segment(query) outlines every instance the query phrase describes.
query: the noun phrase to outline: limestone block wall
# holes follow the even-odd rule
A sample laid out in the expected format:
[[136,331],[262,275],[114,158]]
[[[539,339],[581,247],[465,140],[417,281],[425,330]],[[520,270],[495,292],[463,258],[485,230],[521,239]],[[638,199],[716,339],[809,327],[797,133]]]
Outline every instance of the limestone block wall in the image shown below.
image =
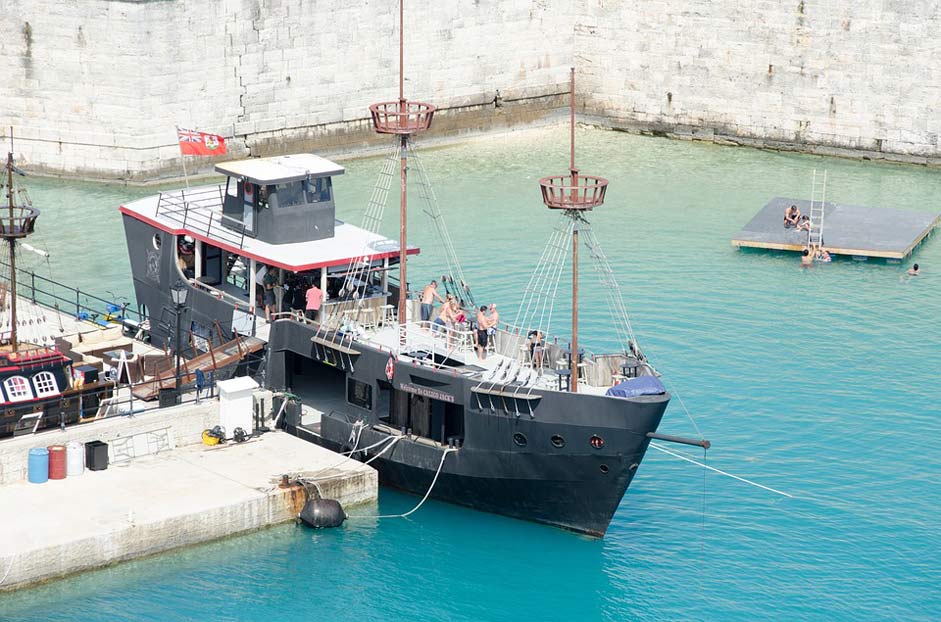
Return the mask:
[[[941,161],[938,138],[941,91],[941,6],[928,0],[716,0],[707,3],[676,0],[453,0],[435,3],[406,0],[406,93],[409,99],[430,101],[440,107],[431,141],[488,128],[551,121],[561,118],[567,99],[569,65],[578,67],[581,110],[599,123],[669,135],[935,163]],[[27,168],[51,173],[139,181],[162,176],[178,176],[181,169],[174,128],[178,125],[219,133],[230,139],[230,157],[311,150],[334,156],[380,144],[367,121],[367,105],[398,97],[397,0],[82,0],[5,0],[0,15],[0,129],[16,126],[16,155]],[[505,106],[492,105],[498,89]]]
[[941,5],[927,0],[720,0],[706,3],[677,0],[584,0],[582,15],[573,35],[579,60],[580,88],[586,111],[604,118],[608,124],[690,136],[715,137],[748,144],[861,150],[884,157],[927,162],[939,159],[941,83],[941,39]]
[[[0,127],[15,126],[17,156],[29,168],[72,175],[136,180],[180,171],[176,125],[222,134],[231,140],[230,156],[299,149],[350,148],[375,140],[367,120],[369,103],[398,99],[398,3],[393,0],[110,0],[5,0],[0,17],[0,66],[5,86],[0,91]],[[490,123],[521,123],[559,107],[553,96],[566,90],[566,71],[571,58],[573,4],[564,0],[456,0],[442,3],[406,2],[406,97],[433,102],[444,110],[439,118],[444,131],[454,133]],[[510,105],[498,115],[492,104],[497,89]]]

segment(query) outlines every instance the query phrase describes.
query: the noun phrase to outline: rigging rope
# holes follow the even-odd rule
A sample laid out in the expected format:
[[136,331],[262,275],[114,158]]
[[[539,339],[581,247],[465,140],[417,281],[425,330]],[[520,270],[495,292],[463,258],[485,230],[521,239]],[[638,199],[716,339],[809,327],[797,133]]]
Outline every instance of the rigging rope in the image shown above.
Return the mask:
[[[431,221],[438,235],[448,269],[448,276],[457,289],[455,294],[462,308],[476,307],[475,301],[442,213],[435,193],[422,160],[413,140],[411,156],[416,174],[419,192],[419,197],[424,203],[423,211]],[[454,276],[458,277],[458,283],[454,283]]]
[[[566,264],[568,247],[565,243],[571,234],[574,223],[566,215],[562,214],[556,224],[525,289],[518,307],[514,325],[519,331],[516,337],[517,342],[524,340],[529,330],[540,330],[544,336],[549,335],[552,311],[562,272]],[[538,315],[539,321],[535,322]]]
[[585,231],[585,239],[593,265],[599,276],[602,288],[605,294],[610,315],[618,333],[619,340],[627,352],[632,344],[637,347],[636,337],[630,323],[629,316],[618,281],[602,248],[591,228],[587,227]]
[[731,478],[741,481],[745,483],[768,491],[788,498],[793,498],[793,495],[781,491],[755,482],[739,476],[729,473],[679,454],[671,451],[656,443],[652,442],[648,445],[657,450],[712,471]]
[[[361,228],[374,236],[378,236],[387,202],[394,174],[401,152],[400,142],[396,141],[392,149],[383,162],[382,167],[362,218]],[[368,235],[361,249],[361,253],[351,258],[341,290],[341,295],[350,294],[356,301],[358,306],[362,306],[367,280],[362,278],[371,266],[371,260],[370,245],[377,240]]]

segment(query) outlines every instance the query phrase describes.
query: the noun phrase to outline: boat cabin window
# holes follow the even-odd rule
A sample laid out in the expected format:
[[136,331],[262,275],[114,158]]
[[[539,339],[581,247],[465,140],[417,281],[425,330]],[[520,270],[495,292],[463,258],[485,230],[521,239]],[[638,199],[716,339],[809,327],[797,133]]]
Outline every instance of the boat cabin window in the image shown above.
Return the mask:
[[367,410],[372,410],[372,385],[357,380],[353,378],[347,378],[347,401],[351,404]]
[[33,383],[37,397],[58,394],[59,390],[54,376],[51,372],[45,371],[36,374],[33,378]]
[[302,205],[306,203],[303,186],[301,182],[291,182],[276,185],[275,190],[277,196],[278,206],[284,208]]
[[329,201],[331,194],[331,183],[330,178],[316,178],[306,180],[277,184],[274,188],[277,198],[278,207],[287,208]]
[[331,178],[318,178],[307,180],[303,182],[307,203],[314,203],[323,202],[331,200],[331,193],[332,185]]
[[231,178],[227,178],[226,185],[226,195],[234,197],[238,197],[238,183]]
[[28,400],[33,398],[29,383],[25,377],[19,376],[13,376],[4,380],[4,388],[9,401],[14,402]]

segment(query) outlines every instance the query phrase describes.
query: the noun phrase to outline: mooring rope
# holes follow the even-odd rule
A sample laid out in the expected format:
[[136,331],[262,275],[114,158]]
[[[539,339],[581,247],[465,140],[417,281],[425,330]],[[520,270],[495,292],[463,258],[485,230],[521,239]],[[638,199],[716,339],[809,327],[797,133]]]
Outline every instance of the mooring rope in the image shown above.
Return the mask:
[[435,475],[427,491],[419,503],[409,511],[402,514],[384,515],[352,515],[347,517],[351,519],[356,518],[374,518],[378,519],[389,518],[405,518],[419,510],[429,497],[433,489],[442,470],[444,462],[448,454],[454,452],[458,451],[457,447],[444,450]]
[[[383,441],[389,440],[391,437],[391,442],[386,445],[380,452],[365,461],[364,464],[368,465],[369,464],[384,454],[388,450],[405,436],[394,436],[383,439]],[[360,451],[366,451],[364,447],[364,449]]]
[[392,437],[387,436],[372,444],[365,447],[359,448],[354,447],[354,448],[347,451],[341,452],[341,455],[348,456],[352,456],[352,454],[359,452],[365,452],[379,446],[387,441]]
[[662,446],[655,443],[651,442],[649,446],[660,451],[704,468],[732,478],[779,495],[789,498],[793,498],[793,495],[781,491],[724,471],[671,451]]

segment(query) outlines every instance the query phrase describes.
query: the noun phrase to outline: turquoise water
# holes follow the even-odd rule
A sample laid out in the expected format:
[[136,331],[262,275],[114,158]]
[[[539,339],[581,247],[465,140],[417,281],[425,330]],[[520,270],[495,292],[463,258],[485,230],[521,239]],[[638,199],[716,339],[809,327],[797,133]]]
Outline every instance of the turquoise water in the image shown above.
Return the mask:
[[[735,251],[728,240],[772,195],[809,196],[812,169],[829,170],[829,198],[842,203],[940,211],[941,171],[720,147],[584,129],[578,132],[580,168],[612,179],[606,205],[591,220],[622,282],[640,343],[679,394],[712,447],[707,463],[794,495],[786,498],[701,469],[659,452],[649,451],[604,540],[591,540],[554,529],[430,502],[408,520],[350,521],[341,529],[317,533],[289,526],[126,564],[0,598],[0,620],[312,620],[413,619],[476,620],[941,620],[941,484],[939,377],[941,370],[941,245],[936,235],[915,252],[925,274],[910,280],[903,265],[845,260],[801,270],[796,255]],[[423,153],[477,297],[498,302],[508,319],[555,219],[541,205],[536,180],[567,168],[566,130],[558,129],[502,136]],[[100,291],[131,292],[116,203],[151,191],[31,180],[55,276]],[[375,159],[347,162],[348,173],[336,182],[341,214],[356,223],[378,167]],[[584,340],[602,351],[607,321],[586,268],[582,320]],[[420,217],[412,222],[413,241],[427,248],[414,263],[413,282],[433,276],[440,262]],[[660,431],[694,437],[697,430],[675,398]],[[417,499],[383,490],[379,508],[386,514],[407,510]],[[675,449],[698,460],[702,452]],[[396,229],[389,210],[388,233]]]

